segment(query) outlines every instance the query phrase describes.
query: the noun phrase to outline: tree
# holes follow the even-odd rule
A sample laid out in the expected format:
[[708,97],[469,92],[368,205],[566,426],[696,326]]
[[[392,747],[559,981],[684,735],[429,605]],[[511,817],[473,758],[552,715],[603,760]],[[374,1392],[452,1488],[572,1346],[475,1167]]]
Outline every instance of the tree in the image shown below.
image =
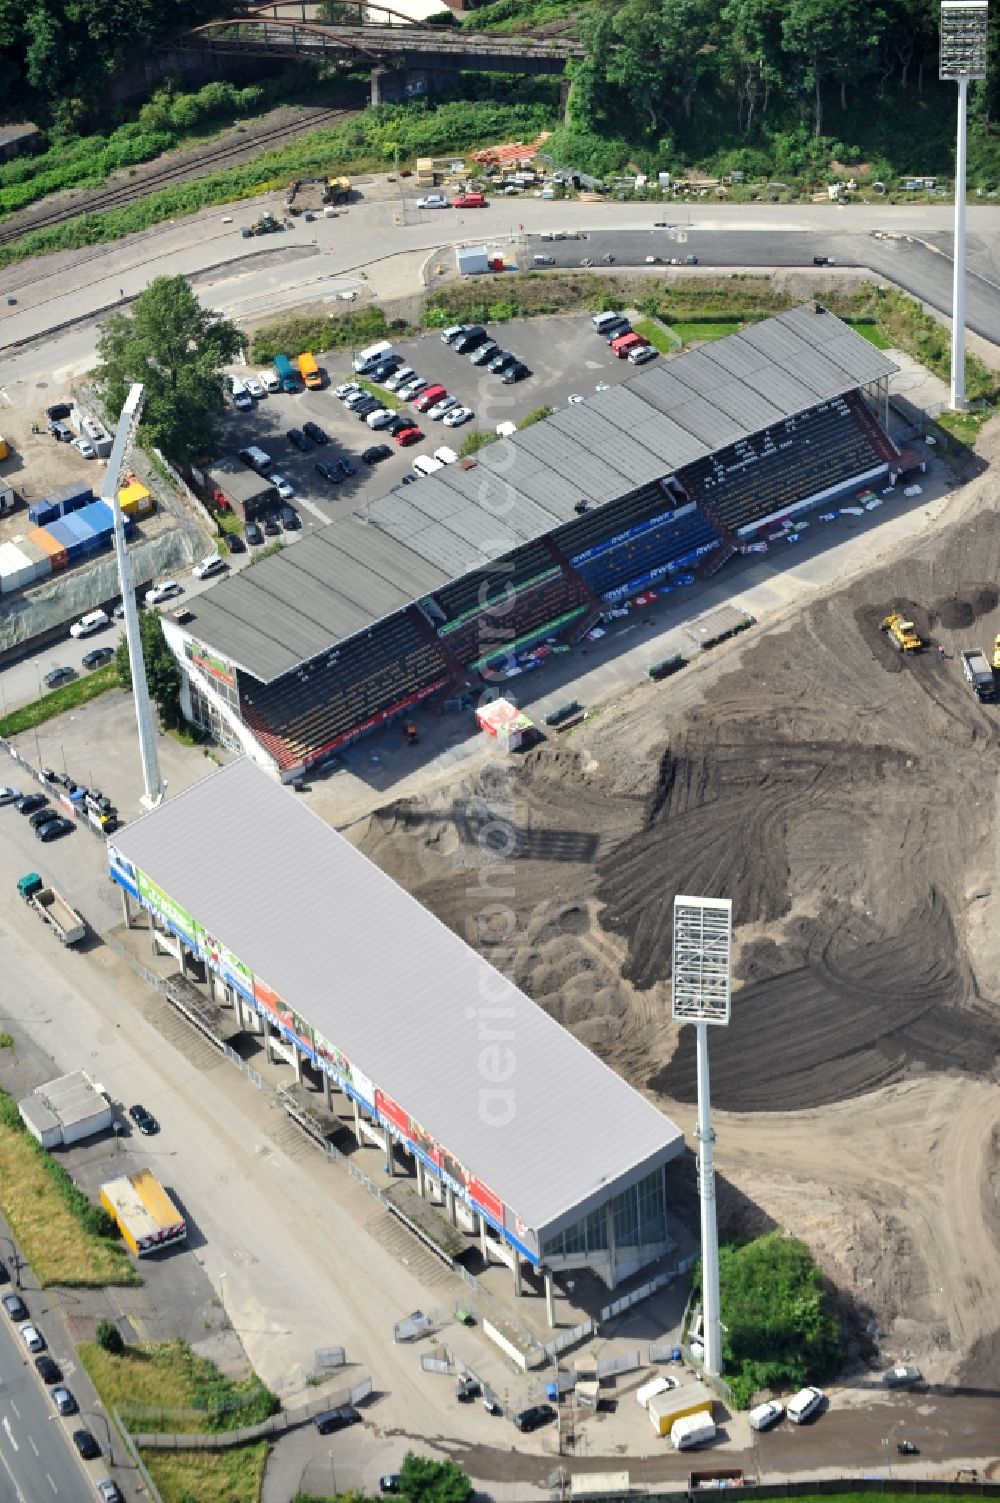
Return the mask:
[[120,1331],[115,1323],[106,1319],[99,1321],[96,1329],[95,1338],[98,1346],[105,1351],[113,1355],[121,1355],[125,1349],[125,1344]]
[[[180,673],[177,662],[166,643],[159,614],[155,611],[142,611],[139,617],[140,632],[147,683],[150,695],[157,706],[164,725],[175,728],[182,719],[179,700],[180,686]],[[124,635],[118,643],[115,662],[119,683],[126,691],[131,691],[132,681],[127,641]]]
[[425,1459],[408,1451],[400,1469],[399,1493],[407,1503],[468,1503],[473,1491],[471,1482],[458,1463],[449,1460],[442,1462]]
[[781,24],[784,49],[791,59],[804,96],[812,98],[815,137],[822,136],[823,111],[822,86],[841,59],[844,33],[849,19],[840,0],[791,0]]
[[97,377],[104,385],[108,407],[114,414],[123,406],[130,383],[142,382],[146,388],[142,427],[153,443],[175,460],[190,461],[212,449],[215,436],[215,418],[225,407],[223,367],[245,347],[246,338],[231,322],[203,308],[181,275],[156,277],[137,298],[130,313],[113,315],[103,326],[98,348],[101,359]]

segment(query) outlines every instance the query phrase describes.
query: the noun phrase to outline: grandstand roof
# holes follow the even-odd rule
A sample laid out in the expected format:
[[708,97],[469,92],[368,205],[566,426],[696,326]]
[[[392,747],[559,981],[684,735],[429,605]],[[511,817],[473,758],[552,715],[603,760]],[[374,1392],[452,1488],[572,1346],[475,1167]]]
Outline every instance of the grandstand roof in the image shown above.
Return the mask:
[[[788,417],[898,371],[893,362],[834,315],[810,302],[647,370],[480,451],[473,470],[451,464],[404,491],[395,490],[255,567],[219,584],[195,603],[194,634],[259,679],[268,682],[434,589],[574,519],[576,503],[607,504]],[[309,577],[322,589],[298,587]]]
[[[118,832],[113,846],[254,974],[327,1043],[346,1055],[357,1087],[364,1078],[393,1099],[534,1231],[570,1223],[682,1150],[680,1129],[288,790],[246,760],[236,761],[181,792]],[[510,1085],[516,1110],[500,1112],[496,1085]]]

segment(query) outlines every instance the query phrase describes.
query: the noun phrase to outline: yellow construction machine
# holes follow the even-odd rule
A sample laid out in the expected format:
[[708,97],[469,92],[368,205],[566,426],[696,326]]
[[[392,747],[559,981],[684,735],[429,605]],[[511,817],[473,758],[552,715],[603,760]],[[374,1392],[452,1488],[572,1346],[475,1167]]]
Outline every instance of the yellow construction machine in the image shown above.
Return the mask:
[[998,633],[995,638],[992,665],[995,671],[1000,671],[1000,633]]
[[897,611],[891,613],[882,620],[881,628],[888,636],[893,645],[899,652],[919,651],[924,645],[923,640],[912,622]]

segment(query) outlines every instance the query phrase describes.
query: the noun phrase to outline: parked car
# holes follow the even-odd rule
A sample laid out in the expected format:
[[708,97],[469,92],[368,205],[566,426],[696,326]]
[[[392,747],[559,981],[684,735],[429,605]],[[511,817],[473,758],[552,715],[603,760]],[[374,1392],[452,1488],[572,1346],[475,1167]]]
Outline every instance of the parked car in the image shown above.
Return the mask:
[[104,665],[113,660],[115,653],[115,649],[109,646],[104,646],[93,649],[84,655],[82,659],[82,666],[89,671],[93,670]]
[[486,207],[488,206],[488,202],[483,194],[476,192],[470,192],[455,197],[452,201],[452,206],[460,209]]
[[460,405],[454,397],[450,396],[446,396],[434,404],[427,411],[427,416],[433,420],[438,420],[443,418],[447,412]]
[[36,792],[22,796],[17,802],[17,811],[24,816],[31,815],[48,804],[47,794]]
[[392,410],[383,408],[377,408],[366,415],[366,421],[369,428],[376,431],[388,425],[392,420],[395,414]]
[[345,399],[345,405],[352,410],[357,407],[360,403],[371,400],[371,394],[365,388],[357,387],[357,389],[347,395]]
[[888,1387],[907,1387],[922,1381],[922,1373],[917,1367],[911,1364],[898,1364],[883,1374],[883,1383]]
[[62,816],[44,822],[35,832],[36,838],[44,843],[58,839],[74,830],[74,821]]
[[86,459],[95,459],[97,455],[93,444],[89,438],[82,436],[72,439],[72,446]]
[[487,369],[492,373],[502,373],[507,367],[515,362],[516,358],[512,353],[501,350],[488,362]]
[[324,479],[334,484],[340,484],[343,478],[335,465],[329,462],[320,460],[316,463],[315,467]]
[[301,452],[305,452],[309,450],[310,446],[309,442],[302,429],[293,427],[286,431],[286,438],[295,448]]
[[151,1113],[140,1103],[136,1103],[128,1108],[128,1115],[144,1136],[154,1136],[158,1131],[158,1123]]
[[47,1343],[35,1325],[28,1321],[19,1326],[19,1334],[24,1344],[31,1353],[38,1353],[44,1351]]
[[144,596],[144,604],[148,609],[182,593],[182,588],[177,581],[169,579],[149,589]]
[[413,368],[404,365],[387,378],[383,383],[387,390],[395,392],[411,380],[416,378],[416,373]]
[[658,351],[650,345],[638,348],[633,350],[628,353],[627,358],[630,363],[637,366],[647,363],[654,359],[658,358]]
[[78,1404],[71,1391],[65,1385],[59,1385],[51,1388],[51,1397],[60,1416],[67,1416],[78,1412]]
[[400,1493],[401,1478],[400,1474],[387,1474],[379,1477],[379,1489],[381,1493],[392,1494]]
[[383,384],[402,364],[401,356],[394,355],[388,356],[369,373],[367,379],[378,384]]
[[422,440],[424,436],[423,432],[418,427],[412,426],[403,429],[395,435],[395,441],[398,447],[407,447]]
[[334,394],[343,401],[351,395],[361,390],[357,382],[347,382],[339,384],[334,390]]
[[786,1413],[788,1418],[792,1423],[801,1424],[812,1418],[819,1411],[824,1399],[823,1391],[813,1386],[806,1386],[796,1393],[786,1406]]
[[416,199],[418,209],[445,209],[450,206],[449,201],[446,197],[440,194],[432,194]]
[[784,1405],[778,1401],[769,1401],[760,1404],[749,1411],[747,1417],[750,1427],[757,1431],[762,1431],[772,1428],[784,1416]]
[[529,1433],[552,1421],[556,1416],[556,1411],[548,1403],[529,1407],[515,1415],[514,1420],[515,1429],[523,1433]]
[[372,467],[391,456],[392,450],[388,444],[383,443],[371,446],[363,451],[361,457],[364,462]]
[[[257,378],[260,384],[266,392],[271,393],[279,392],[281,388],[280,380],[273,370],[265,370],[259,372]],[[251,383],[248,379],[246,385],[250,387]]]
[[205,556],[192,568],[192,574],[194,578],[201,580],[209,578],[216,574],[226,570],[227,566],[225,562],[216,552]]
[[110,618],[104,610],[98,609],[85,615],[70,627],[69,633],[72,638],[81,638],[92,634],[110,625]]
[[246,544],[243,537],[239,533],[229,532],[225,534],[225,543],[230,553],[236,553],[246,551]]
[[256,399],[262,399],[266,393],[266,389],[262,381],[256,377],[248,376],[244,382],[246,389],[251,396]]
[[[0,806],[18,802],[22,796],[19,790],[9,786],[2,786],[0,789]],[[391,452],[386,448],[386,453]]]
[[301,527],[301,521],[297,512],[290,506],[286,504],[280,508],[279,513],[281,524],[285,531],[299,530]]
[[377,411],[383,410],[379,402],[376,398],[370,397],[367,400],[356,405],[353,410],[355,416],[360,420],[366,420],[368,416]]
[[302,430],[306,436],[316,444],[322,446],[329,443],[329,436],[319,424],[311,420],[303,423]]
[[407,416],[401,415],[395,415],[390,423],[387,423],[383,431],[387,436],[395,438],[396,435],[405,429],[413,426],[413,420]]
[[337,460],[337,466],[343,476],[347,478],[356,475],[356,468],[346,457],[342,456]]
[[52,689],[70,681],[76,677],[76,671],[70,666],[57,666],[44,673],[42,681],[46,688]]
[[83,1428],[72,1431],[72,1441],[82,1459],[87,1460],[95,1459],[101,1456],[101,1448],[97,1440],[89,1430]]
[[58,1383],[62,1380],[62,1372],[57,1362],[49,1355],[43,1353],[35,1358],[35,1367],[46,1386]]
[[59,817],[58,812],[53,806],[46,804],[41,809],[37,810],[29,816],[28,821],[31,828],[36,830],[43,824],[49,820]]
[[246,543],[251,547],[257,546],[262,543],[263,537],[260,528],[256,522],[246,522],[244,532]]
[[503,384],[510,385],[514,384],[528,377],[531,373],[529,369],[523,362],[516,361],[502,373],[501,379]]
[[353,1424],[362,1422],[360,1413],[353,1405],[347,1404],[317,1414],[313,1418],[313,1424],[320,1434],[327,1434]]
[[124,1503],[124,1497],[116,1482],[110,1478],[97,1479],[96,1486],[97,1492],[103,1503]]
[[294,494],[294,489],[290,482],[284,477],[277,473],[272,473],[270,479],[275,488],[280,499],[285,500],[289,500]]
[[437,403],[447,396],[447,391],[439,382],[428,387],[413,400],[413,405],[416,411],[424,413]]
[[2,1297],[2,1303],[10,1319],[14,1321],[25,1321],[28,1317],[28,1308],[19,1294],[9,1293]]
[[73,404],[68,402],[56,403],[46,408],[46,414],[47,418],[53,421],[57,421],[65,419],[69,417],[73,410]]
[[61,442],[72,443],[75,435],[72,430],[60,421],[52,421],[47,424],[47,428],[50,434]]
[[495,340],[488,340],[479,346],[469,357],[472,364],[480,367],[488,364],[501,350]]
[[264,534],[268,536],[275,537],[280,536],[280,528],[276,519],[273,514],[269,513],[262,518],[262,525]]
[[428,383],[419,378],[410,381],[398,389],[398,396],[405,401],[410,401],[422,392],[427,388]]
[[474,414],[472,410],[463,406],[456,406],[449,411],[445,416],[443,420],[446,427],[457,427],[462,425],[473,418]]

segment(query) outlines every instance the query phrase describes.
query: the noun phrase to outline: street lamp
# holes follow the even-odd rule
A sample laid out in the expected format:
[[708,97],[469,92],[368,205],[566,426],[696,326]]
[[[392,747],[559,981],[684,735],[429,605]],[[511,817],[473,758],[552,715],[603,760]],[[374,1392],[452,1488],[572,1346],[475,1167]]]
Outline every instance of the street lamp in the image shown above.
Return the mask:
[[113,1469],[115,1464],[114,1460],[113,1449],[112,1435],[109,1421],[106,1415],[98,1411],[87,1411],[83,1414],[83,1418],[100,1420],[106,1429],[109,1467]]
[[965,310],[966,214],[966,150],[968,81],[986,78],[987,65],[988,0],[941,0],[939,77],[942,81],[955,80],[959,85],[955,183],[951,387],[951,409],[965,409]]
[[227,1277],[227,1272],[223,1271],[219,1277],[220,1296],[222,1305],[224,1328],[228,1323],[228,1316],[226,1308],[225,1285],[225,1281]]
[[10,1236],[4,1234],[3,1239],[11,1247],[11,1265],[15,1286],[19,1291],[21,1288],[21,1269],[22,1265],[20,1255],[14,1239]]

